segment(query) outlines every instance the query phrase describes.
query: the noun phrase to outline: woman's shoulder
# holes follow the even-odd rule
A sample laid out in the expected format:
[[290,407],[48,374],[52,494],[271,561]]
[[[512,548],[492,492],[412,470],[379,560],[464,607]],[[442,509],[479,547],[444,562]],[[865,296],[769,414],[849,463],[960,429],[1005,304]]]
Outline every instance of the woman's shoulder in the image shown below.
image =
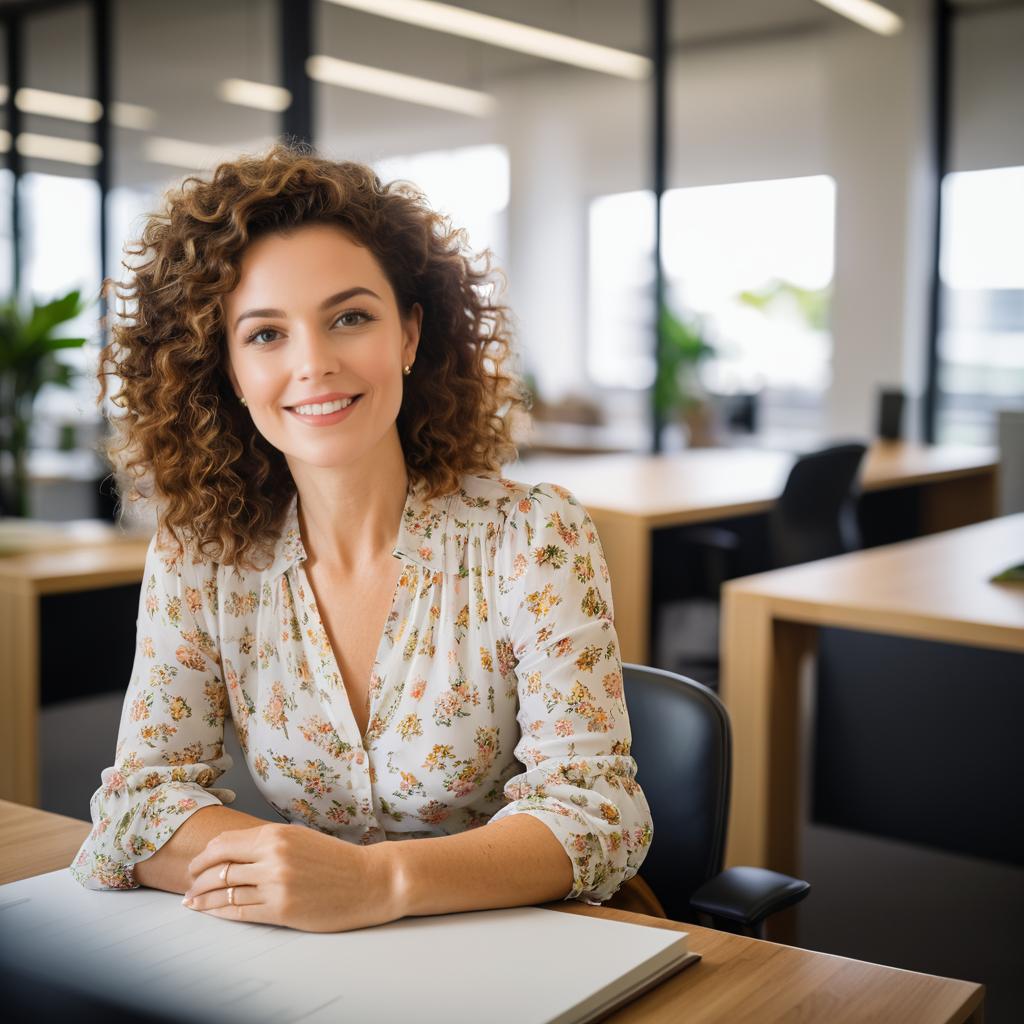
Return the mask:
[[[250,580],[254,577],[263,577],[267,567],[248,563],[232,564],[222,561],[202,550],[195,540],[158,529],[151,539],[147,554],[147,574],[178,578],[186,583],[193,583],[198,580],[208,585],[210,580]],[[268,561],[271,556],[264,554],[264,562]],[[279,543],[271,555],[276,555]]]
[[502,551],[509,559],[528,554],[531,548],[552,529],[558,532],[580,532],[583,528],[592,529],[590,518],[571,492],[557,483],[547,482],[531,483],[503,476],[491,477],[464,477],[458,491],[450,497],[448,508],[448,531],[451,539],[450,550],[458,552],[457,559],[461,565],[463,551],[479,543],[497,558]]
[[505,477],[463,476],[459,489],[449,499],[449,515],[458,520],[478,524],[501,523],[558,510],[568,506],[582,507],[569,490],[553,482],[530,483]]

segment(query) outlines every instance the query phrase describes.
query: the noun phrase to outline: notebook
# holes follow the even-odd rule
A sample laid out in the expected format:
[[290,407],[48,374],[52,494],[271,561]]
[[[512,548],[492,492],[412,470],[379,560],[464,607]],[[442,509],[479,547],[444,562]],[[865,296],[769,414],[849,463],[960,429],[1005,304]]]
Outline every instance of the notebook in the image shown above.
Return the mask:
[[279,927],[228,921],[186,909],[176,895],[143,888],[127,891],[84,890],[65,869],[0,886],[0,966],[29,986],[54,977],[87,999],[161,1014],[170,1019],[238,1024],[380,1020],[407,1020],[425,1024],[485,1018],[489,1024],[572,1024],[597,1020],[700,957],[688,949],[686,933],[528,907],[409,918],[380,926],[337,934],[314,934]]

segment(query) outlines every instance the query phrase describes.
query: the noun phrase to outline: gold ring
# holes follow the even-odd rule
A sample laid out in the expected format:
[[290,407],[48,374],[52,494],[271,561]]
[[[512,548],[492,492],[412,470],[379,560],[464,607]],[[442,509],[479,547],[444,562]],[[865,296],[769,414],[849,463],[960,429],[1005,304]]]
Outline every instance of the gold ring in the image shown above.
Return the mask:
[[231,865],[231,862],[227,862],[224,867],[220,873],[220,878],[227,884],[227,879],[228,871]]
[[234,887],[230,885],[227,889],[227,897],[228,905],[234,905],[233,897]]

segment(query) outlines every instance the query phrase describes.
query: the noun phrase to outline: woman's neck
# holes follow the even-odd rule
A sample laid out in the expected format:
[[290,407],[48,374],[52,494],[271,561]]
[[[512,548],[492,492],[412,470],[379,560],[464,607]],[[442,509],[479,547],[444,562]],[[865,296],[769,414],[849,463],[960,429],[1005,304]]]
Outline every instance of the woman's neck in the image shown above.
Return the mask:
[[325,564],[342,574],[358,573],[360,569],[392,553],[396,541],[407,496],[409,483],[404,457],[396,434],[393,444],[356,466],[328,469],[306,465],[291,467],[298,494],[298,520],[308,560]]

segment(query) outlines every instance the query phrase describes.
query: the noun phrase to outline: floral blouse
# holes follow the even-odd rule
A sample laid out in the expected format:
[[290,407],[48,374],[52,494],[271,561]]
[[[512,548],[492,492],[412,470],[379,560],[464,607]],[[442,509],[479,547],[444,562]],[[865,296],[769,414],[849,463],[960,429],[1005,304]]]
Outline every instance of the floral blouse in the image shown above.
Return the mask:
[[249,769],[264,797],[284,818],[358,844],[454,834],[517,813],[531,814],[549,826],[572,860],[574,880],[566,899],[605,900],[638,871],[652,840],[651,810],[637,782],[606,564],[593,522],[571,493],[556,485],[467,476],[456,493],[430,501],[409,490],[394,555],[404,563],[370,677],[368,729],[361,737],[307,577],[294,497],[268,569],[253,572],[167,553],[149,544],[137,627],[137,650],[121,717],[114,765],[105,769],[90,804],[94,827],[70,867],[75,879],[92,889],[134,888],[133,864],[152,856],[198,808],[233,801],[234,792],[213,787],[232,762],[223,745],[224,718],[230,713]]

